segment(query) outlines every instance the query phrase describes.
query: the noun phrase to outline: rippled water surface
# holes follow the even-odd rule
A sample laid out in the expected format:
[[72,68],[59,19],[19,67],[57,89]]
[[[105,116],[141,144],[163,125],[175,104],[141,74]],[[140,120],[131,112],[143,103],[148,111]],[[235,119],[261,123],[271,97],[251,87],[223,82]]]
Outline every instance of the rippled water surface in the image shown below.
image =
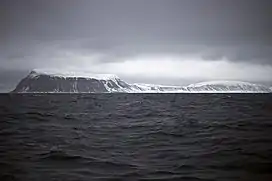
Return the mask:
[[0,99],[0,180],[35,180],[42,181],[59,180],[63,181],[90,180],[187,180],[191,181],[222,180],[261,180],[272,180],[272,94],[101,94],[43,95],[33,94],[17,95],[1,94]]

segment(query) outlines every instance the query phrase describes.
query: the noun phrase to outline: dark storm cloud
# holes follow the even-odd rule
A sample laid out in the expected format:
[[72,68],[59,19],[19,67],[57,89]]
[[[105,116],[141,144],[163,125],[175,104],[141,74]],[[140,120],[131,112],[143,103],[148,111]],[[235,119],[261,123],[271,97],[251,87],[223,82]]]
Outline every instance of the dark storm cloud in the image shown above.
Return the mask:
[[[272,2],[267,0],[205,0],[201,1],[197,0],[175,0],[165,1],[161,0],[151,1],[136,0],[138,1],[117,0],[113,1],[97,0],[80,0],[76,1],[70,0],[26,0],[22,1],[10,0],[4,0],[0,3],[3,16],[0,23],[4,25],[4,34],[1,30],[1,37],[5,37],[8,48],[13,50],[14,44],[22,44],[25,46],[31,46],[40,42],[60,40],[76,40],[81,39],[83,48],[98,49],[111,49],[119,45],[128,46],[135,45],[132,48],[140,49],[141,46],[145,45],[152,50],[153,44],[166,45],[159,47],[159,51],[164,48],[167,50],[167,45],[184,44],[203,44],[209,46],[235,45],[242,46],[249,44],[260,44],[270,46],[272,27],[270,12],[272,6]],[[86,43],[85,38],[95,40]]]
[[115,62],[124,61],[126,57],[136,56],[140,54],[158,54],[198,55],[205,61],[226,59],[233,62],[245,62],[259,64],[272,65],[271,55],[272,39],[272,26],[271,17],[272,1],[268,0],[148,0],[71,0],[0,0],[0,68],[13,70],[20,69],[26,70],[47,65],[58,66],[74,63],[78,60],[64,60],[68,55],[81,56],[90,56],[94,54],[102,54],[107,55],[95,60],[96,63]]

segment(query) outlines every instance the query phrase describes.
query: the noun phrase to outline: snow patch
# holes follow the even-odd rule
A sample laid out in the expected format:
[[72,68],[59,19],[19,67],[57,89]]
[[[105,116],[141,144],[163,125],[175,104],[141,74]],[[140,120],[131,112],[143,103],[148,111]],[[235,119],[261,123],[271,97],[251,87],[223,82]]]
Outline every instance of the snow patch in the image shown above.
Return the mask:
[[57,77],[68,78],[85,78],[90,79],[107,80],[112,80],[119,79],[119,77],[113,74],[94,74],[89,72],[83,71],[61,71],[52,69],[48,70],[42,69],[35,69],[30,73],[29,77],[32,78],[37,78],[41,75],[45,75]]
[[250,82],[234,81],[209,81],[205,82],[202,82],[194,84],[191,84],[186,87],[198,87],[210,85],[216,85],[231,86],[246,85],[254,86],[255,85],[256,87],[256,84],[248,83]]

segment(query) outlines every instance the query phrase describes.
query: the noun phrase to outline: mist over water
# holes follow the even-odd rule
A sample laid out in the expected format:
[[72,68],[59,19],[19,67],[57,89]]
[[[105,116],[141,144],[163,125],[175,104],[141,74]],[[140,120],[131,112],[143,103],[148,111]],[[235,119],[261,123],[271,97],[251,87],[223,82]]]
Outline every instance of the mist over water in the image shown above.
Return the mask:
[[124,180],[234,180],[272,180],[272,103],[272,98],[270,94],[134,94],[96,94],[54,95],[28,94],[18,95],[0,94],[0,164],[1,168],[0,180]]

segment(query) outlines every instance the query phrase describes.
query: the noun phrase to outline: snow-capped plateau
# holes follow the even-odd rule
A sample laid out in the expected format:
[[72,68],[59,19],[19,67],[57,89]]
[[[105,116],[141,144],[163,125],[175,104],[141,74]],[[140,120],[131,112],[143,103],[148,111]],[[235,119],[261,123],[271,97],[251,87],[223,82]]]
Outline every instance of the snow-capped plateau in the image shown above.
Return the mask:
[[229,92],[238,93],[242,92],[247,93],[253,93],[258,92],[262,93],[271,92],[271,90],[267,87],[263,85],[255,84],[247,82],[235,81],[211,81],[207,82],[203,82],[195,84],[192,84],[188,86],[184,87],[187,91],[194,92]]
[[28,76],[21,80],[14,90],[11,92],[16,93],[271,93],[272,89],[263,85],[254,84],[246,82],[232,81],[217,81],[203,82],[186,86],[174,86],[158,85],[138,83],[131,84],[127,83],[119,78],[118,76],[110,74],[92,74],[85,72],[61,72],[49,70],[50,71],[38,70],[32,70]]
[[28,75],[33,78],[37,78],[42,75],[46,75],[54,77],[71,78],[71,77],[78,78],[95,79],[104,80],[119,79],[119,77],[113,74],[94,74],[89,72],[81,71],[60,71],[52,69],[46,70],[48,69],[35,69]]
[[76,72],[61,72],[61,73],[50,71],[44,72],[46,71],[41,71],[33,70],[28,76],[21,80],[13,92],[22,93],[97,93],[120,92],[132,92],[130,85],[123,81],[116,75],[100,74],[80,74]]

